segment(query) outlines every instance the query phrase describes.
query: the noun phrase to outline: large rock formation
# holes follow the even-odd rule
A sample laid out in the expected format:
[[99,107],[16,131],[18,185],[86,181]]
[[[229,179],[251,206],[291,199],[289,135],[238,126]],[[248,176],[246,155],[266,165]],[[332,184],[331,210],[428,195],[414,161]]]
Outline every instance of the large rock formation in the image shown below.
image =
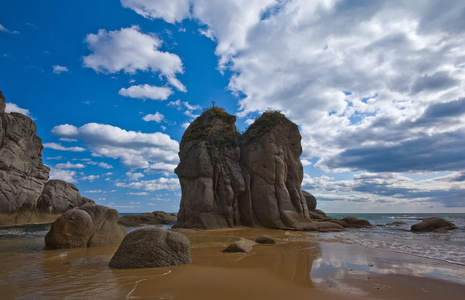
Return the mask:
[[124,226],[118,225],[119,215],[117,211],[100,205],[90,203],[83,206],[69,210],[59,217],[52,225],[50,230],[45,237],[45,243],[47,247],[59,249],[66,248],[81,248],[99,246],[114,245],[121,242],[127,232]]
[[[236,118],[228,114],[221,108],[214,107],[207,110],[188,127],[181,140],[179,156],[181,161],[175,171],[181,183],[182,197],[176,227],[208,229],[230,227],[241,225],[282,229],[309,230],[343,230],[342,226],[328,222],[312,222],[306,199],[300,188],[303,177],[303,168],[299,158],[302,152],[300,134],[297,126],[277,111],[266,112],[252,124],[242,136],[238,133],[234,124]],[[316,202],[311,208],[315,210]]]
[[43,147],[40,139],[36,134],[36,127],[33,121],[28,117],[19,113],[5,113],[5,98],[0,91],[0,225],[28,223],[40,195],[49,176],[49,168],[42,163],[42,153]]
[[177,219],[176,214],[169,214],[165,212],[161,211],[155,211],[151,213],[144,213],[136,215],[125,215],[119,219],[119,224],[124,225],[122,226],[132,227],[144,225],[161,225],[159,224],[168,225],[173,224]]
[[260,226],[283,229],[287,228],[304,229],[311,223],[305,198],[301,190],[301,184],[303,177],[303,169],[300,158],[302,152],[301,143],[301,137],[297,125],[292,122],[279,112],[266,112],[252,124],[244,134],[244,139],[241,154],[241,162],[246,185],[246,191],[240,200],[241,219],[244,224],[250,226]]
[[151,227],[147,227],[130,232],[124,239],[108,265],[113,268],[149,268],[188,264],[191,262],[190,248],[190,244],[187,238],[183,235],[179,233],[159,228]]
[[94,201],[81,197],[77,188],[73,185],[62,181],[52,180],[46,184],[50,169],[42,163],[42,154],[43,148],[41,139],[36,135],[36,126],[30,118],[19,113],[5,113],[5,98],[0,90],[0,226],[5,225],[52,222],[66,210]]
[[452,230],[457,229],[456,225],[442,218],[438,217],[429,217],[431,218],[427,218],[423,219],[420,223],[415,224],[411,226],[411,231],[416,232],[424,232],[439,231],[439,232],[448,230]]
[[180,143],[180,162],[175,171],[179,178],[182,191],[182,197],[176,227],[211,229],[216,228],[232,227],[240,224],[240,214],[238,204],[238,199],[244,192],[244,182],[239,161],[241,152],[239,140],[240,136],[235,126],[235,116],[230,115],[220,108],[215,107],[206,111],[187,128]]

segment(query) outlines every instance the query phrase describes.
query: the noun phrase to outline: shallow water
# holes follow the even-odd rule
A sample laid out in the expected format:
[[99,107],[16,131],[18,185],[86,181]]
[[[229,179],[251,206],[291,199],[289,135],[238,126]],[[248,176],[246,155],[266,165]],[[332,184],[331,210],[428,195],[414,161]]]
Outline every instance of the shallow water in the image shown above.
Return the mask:
[[[0,299],[237,299],[308,299],[314,297],[320,299],[347,299],[351,294],[356,298],[370,298],[391,280],[387,275],[406,276],[410,279],[395,284],[401,285],[413,278],[433,280],[429,285],[428,296],[446,286],[451,291],[465,292],[463,277],[465,267],[461,266],[373,249],[368,249],[346,244],[319,242],[322,234],[318,233],[245,228],[204,231],[182,231],[191,241],[192,264],[174,267],[126,270],[110,269],[107,264],[118,247],[102,247],[78,249],[45,250],[43,239],[49,227],[44,225],[0,229]],[[254,239],[264,233],[277,240],[278,245],[257,245],[251,254],[225,253],[220,252],[228,245],[240,237]],[[394,290],[384,289],[377,299],[391,299]],[[454,299],[455,292],[446,299]],[[379,279],[367,281],[368,277]],[[412,289],[411,283],[405,293]]]

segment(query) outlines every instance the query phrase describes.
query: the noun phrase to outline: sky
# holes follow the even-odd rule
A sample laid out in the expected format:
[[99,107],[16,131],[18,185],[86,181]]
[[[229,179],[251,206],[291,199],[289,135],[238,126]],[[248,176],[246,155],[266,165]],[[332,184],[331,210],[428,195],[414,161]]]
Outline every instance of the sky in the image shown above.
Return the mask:
[[43,162],[51,168],[50,179],[61,179],[76,184],[82,195],[121,212],[178,211],[181,195],[179,182],[174,170],[178,163],[179,144],[186,127],[213,102],[237,117],[236,126],[241,133],[267,108],[281,111],[299,126],[302,137],[304,176],[302,188],[316,196],[319,209],[329,213],[410,213],[465,212],[465,2],[461,0],[390,1],[344,0],[87,0],[66,1],[49,0],[0,1],[0,89],[6,98],[7,112],[16,111],[32,117],[44,144]]

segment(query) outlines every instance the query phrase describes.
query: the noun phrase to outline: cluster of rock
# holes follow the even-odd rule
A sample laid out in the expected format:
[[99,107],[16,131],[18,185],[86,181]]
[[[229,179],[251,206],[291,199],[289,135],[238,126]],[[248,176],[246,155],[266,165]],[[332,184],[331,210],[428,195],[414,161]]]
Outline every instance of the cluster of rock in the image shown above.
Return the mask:
[[169,214],[163,211],[155,211],[151,213],[144,213],[136,215],[128,215],[122,216],[119,220],[119,224],[123,225],[127,227],[134,227],[144,225],[171,225],[175,223],[177,219],[176,214]]
[[43,148],[41,139],[37,135],[36,125],[30,118],[22,114],[13,112],[5,113],[5,98],[0,90],[0,225],[6,225],[36,223],[46,223],[51,222],[68,209],[94,201],[80,196],[78,189],[74,185],[62,181],[54,180],[48,181],[50,169],[42,161],[42,154]]

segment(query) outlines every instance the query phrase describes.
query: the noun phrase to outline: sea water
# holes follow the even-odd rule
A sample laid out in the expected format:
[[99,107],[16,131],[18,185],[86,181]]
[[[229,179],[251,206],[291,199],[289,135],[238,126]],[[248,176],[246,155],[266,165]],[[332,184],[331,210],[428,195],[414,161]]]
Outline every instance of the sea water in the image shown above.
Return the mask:
[[[328,214],[329,217],[340,219],[350,215],[361,219],[365,219],[375,226],[368,228],[350,228],[346,231],[342,232],[318,233],[317,238],[323,241],[333,241],[358,245],[366,247],[414,255],[422,257],[446,261],[450,263],[465,265],[465,214],[354,214]],[[418,223],[425,218],[433,216],[443,218],[455,224],[459,229],[442,232],[435,232],[415,233],[410,231],[411,225]],[[393,222],[402,222],[406,224],[397,226],[391,225],[385,225]]]

